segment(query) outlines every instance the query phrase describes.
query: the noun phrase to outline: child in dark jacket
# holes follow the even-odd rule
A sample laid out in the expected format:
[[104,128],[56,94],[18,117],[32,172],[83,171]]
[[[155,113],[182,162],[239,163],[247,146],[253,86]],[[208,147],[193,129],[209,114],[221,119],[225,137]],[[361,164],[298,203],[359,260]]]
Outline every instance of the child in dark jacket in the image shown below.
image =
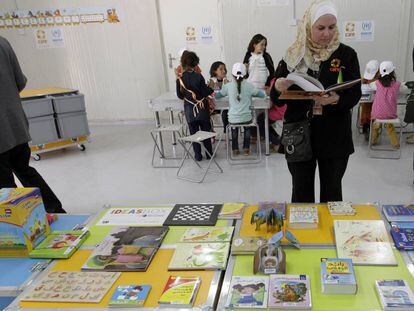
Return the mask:
[[[190,134],[194,134],[198,131],[211,131],[210,115],[209,110],[209,106],[207,98],[213,93],[213,90],[207,86],[205,80],[201,74],[196,72],[195,69],[199,63],[199,57],[193,52],[185,52],[180,60],[184,71],[181,77],[176,80],[176,91],[179,98],[184,100],[184,110],[190,133]],[[201,148],[199,144],[195,143],[193,146],[196,160],[201,161],[202,159]],[[212,154],[212,147],[211,140],[209,139],[203,141],[204,146],[209,153]],[[207,153],[206,155],[207,159],[210,157]]]

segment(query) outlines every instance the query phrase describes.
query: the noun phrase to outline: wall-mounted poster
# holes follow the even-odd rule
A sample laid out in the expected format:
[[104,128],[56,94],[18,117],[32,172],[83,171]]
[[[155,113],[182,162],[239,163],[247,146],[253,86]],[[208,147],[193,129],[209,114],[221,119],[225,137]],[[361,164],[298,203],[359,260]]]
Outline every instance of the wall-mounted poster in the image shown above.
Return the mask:
[[374,41],[374,21],[370,20],[366,20],[364,21],[348,21],[344,22],[343,35],[345,41]]

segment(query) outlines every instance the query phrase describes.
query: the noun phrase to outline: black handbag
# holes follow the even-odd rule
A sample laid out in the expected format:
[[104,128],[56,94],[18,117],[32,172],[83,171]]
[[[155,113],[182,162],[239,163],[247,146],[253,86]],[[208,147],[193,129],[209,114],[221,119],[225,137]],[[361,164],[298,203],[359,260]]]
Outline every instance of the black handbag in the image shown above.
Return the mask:
[[313,156],[311,142],[311,136],[310,121],[308,120],[297,122],[283,124],[283,130],[281,142],[284,145],[285,155],[287,162],[302,162],[311,160]]
[[405,115],[404,120],[405,123],[414,123],[414,99],[412,100],[408,100],[407,102]]

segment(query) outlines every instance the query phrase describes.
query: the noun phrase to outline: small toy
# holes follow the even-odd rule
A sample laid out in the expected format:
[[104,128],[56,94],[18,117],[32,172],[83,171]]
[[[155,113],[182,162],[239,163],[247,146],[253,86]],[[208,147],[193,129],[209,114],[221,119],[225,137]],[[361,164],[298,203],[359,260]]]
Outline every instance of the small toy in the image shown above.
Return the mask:
[[282,274],[286,273],[286,257],[285,253],[280,245],[275,244],[271,243],[265,244],[267,245],[262,245],[256,252],[254,258],[254,264],[253,271],[255,274],[259,272],[266,274],[276,274],[280,273]]
[[251,224],[255,223],[256,225],[255,231],[259,231],[262,224],[266,223],[267,232],[272,231],[280,231],[283,226],[284,222],[283,220],[283,216],[279,211],[274,208],[268,208],[270,209],[265,209],[256,211],[252,214],[251,219]]

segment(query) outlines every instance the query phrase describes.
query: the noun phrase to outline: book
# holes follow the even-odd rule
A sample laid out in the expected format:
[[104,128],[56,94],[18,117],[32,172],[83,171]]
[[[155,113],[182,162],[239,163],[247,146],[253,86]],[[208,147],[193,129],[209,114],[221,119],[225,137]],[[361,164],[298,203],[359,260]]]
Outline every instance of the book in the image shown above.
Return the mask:
[[414,250],[414,229],[406,228],[400,228],[392,227],[390,231],[392,237],[394,241],[396,248],[400,250]]
[[226,308],[267,308],[268,292],[268,288],[269,278],[265,276],[251,276],[233,276],[232,278],[226,303]]
[[279,273],[286,274],[286,255],[284,251],[280,245],[268,243],[268,244],[263,245],[255,252],[253,262],[253,273],[255,274],[259,273],[268,274],[274,274]]
[[318,227],[319,218],[318,217],[318,208],[315,206],[291,206],[289,210],[289,227],[293,229],[314,229]]
[[414,310],[414,297],[413,293],[405,280],[400,279],[398,280],[376,280],[375,283],[376,291],[381,303],[383,311],[398,310]]
[[113,271],[146,271],[152,259],[156,253],[163,239],[168,231],[168,227],[128,227],[126,228],[114,228],[111,232],[94,250],[82,267],[82,270]]
[[253,255],[257,250],[260,246],[265,245],[267,241],[267,239],[260,237],[242,237],[238,236],[240,237],[235,237],[232,242],[231,249],[231,254],[234,255],[240,255],[249,254]]
[[36,258],[40,258],[63,259],[70,258],[84,242],[88,238],[90,234],[88,230],[74,230],[70,231],[54,231],[50,234],[33,250],[29,253],[29,257]]
[[357,284],[354,271],[353,264],[351,259],[339,258],[321,258],[321,285],[323,294],[356,294],[357,290]]
[[208,228],[190,228],[185,231],[180,240],[180,242],[230,242],[233,233],[234,227],[212,227]]
[[354,215],[357,213],[356,212],[352,205],[352,203],[350,202],[332,201],[334,202],[329,202],[327,203],[328,209],[331,215],[331,216],[346,215],[344,216]]
[[113,207],[108,209],[98,222],[97,222],[96,226],[119,226],[117,227],[126,226],[162,226],[164,222],[170,213],[172,209],[171,207]]
[[241,219],[243,215],[244,209],[247,205],[244,203],[224,203],[222,208],[218,217],[220,219]]
[[51,271],[37,284],[26,294],[23,296],[22,301],[33,301],[56,302],[80,302],[85,303],[87,302],[96,303],[100,302],[120,275],[120,273],[104,272],[85,272],[63,271]]
[[398,265],[392,249],[384,223],[382,220],[334,220],[334,229],[337,252],[337,256],[340,258],[347,258],[352,259],[354,265]]
[[391,222],[414,222],[414,205],[383,205],[383,213],[388,221]]
[[310,310],[312,306],[311,299],[310,281],[308,275],[292,275],[286,274],[284,275],[271,275],[269,281],[269,290],[268,307],[278,309],[299,309]]
[[312,99],[314,95],[323,94],[335,91],[335,92],[343,90],[350,88],[359,83],[360,83],[361,79],[357,79],[343,82],[325,88],[320,81],[306,74],[301,73],[297,72],[291,72],[286,78],[294,82],[301,90],[288,90],[282,93],[279,98],[282,99]]
[[190,308],[193,306],[201,281],[201,277],[190,277],[170,276],[166,284],[160,297],[158,302],[160,307],[173,308]]
[[278,212],[283,215],[283,219],[286,220],[286,203],[281,203],[270,201],[266,201],[264,202],[259,202],[258,205],[258,210],[263,210],[270,209],[270,208],[274,209]]
[[114,291],[113,295],[110,299],[109,304],[110,307],[126,307],[130,308],[141,307],[143,306],[148,296],[151,289],[151,285],[119,285]]
[[167,270],[209,270],[226,269],[227,261],[229,250],[229,243],[178,243]]
[[414,222],[391,222],[391,227],[394,227],[404,229],[414,229]]

